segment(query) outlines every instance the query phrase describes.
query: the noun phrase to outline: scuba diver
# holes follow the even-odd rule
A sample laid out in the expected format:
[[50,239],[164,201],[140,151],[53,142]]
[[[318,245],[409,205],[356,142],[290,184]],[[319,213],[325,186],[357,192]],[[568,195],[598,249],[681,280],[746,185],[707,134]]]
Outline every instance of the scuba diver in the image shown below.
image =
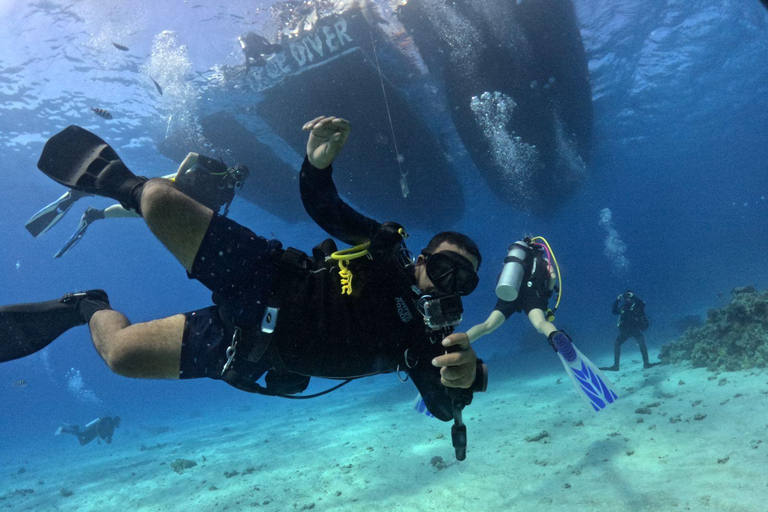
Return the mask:
[[[355,247],[337,252],[330,238],[313,250],[314,259],[294,248],[284,249],[278,240],[268,240],[178,191],[168,180],[141,178],[129,170],[110,146],[94,134],[73,125],[48,140],[37,166],[52,179],[73,189],[112,198],[142,216],[150,229],[193,277],[213,292],[213,306],[156,320],[132,325],[124,315],[112,309],[106,293],[100,290],[72,293],[51,301],[0,307],[0,362],[21,358],[42,349],[68,329],[88,323],[96,350],[113,372],[128,377],[178,379],[208,378],[221,380],[241,390],[273,396],[292,397],[306,389],[312,376],[344,381],[326,392],[357,378],[395,371],[401,380],[413,380],[431,413],[445,422],[453,419],[452,436],[457,458],[465,456],[466,428],[461,421],[462,409],[471,403],[474,392],[486,390],[488,369],[477,357],[466,334],[453,332],[463,313],[462,298],[476,289],[481,256],[476,244],[465,235],[449,231],[435,235],[417,259],[404,246],[405,230],[395,222],[380,223],[362,215],[341,200],[332,179],[332,163],[350,135],[349,121],[333,117],[318,117],[302,127],[309,132],[306,156],[300,174],[300,193],[308,215],[330,234]],[[265,375],[265,387],[256,382]]]
[[[550,345],[557,353],[569,376],[582,397],[596,411],[601,410],[614,401],[618,396],[612,388],[610,381],[602,375],[595,365],[574,346],[570,336],[553,324],[555,312],[560,304],[562,284],[558,263],[549,244],[542,236],[524,238],[510,245],[497,281],[496,292],[498,300],[494,309],[485,321],[468,329],[467,334],[471,342],[495,331],[515,312],[524,312],[535,329],[546,337]],[[554,291],[557,291],[557,300],[554,309],[548,309],[548,303]]]
[[[223,162],[195,153],[189,153],[179,167],[177,172],[162,177],[174,183],[179,190],[216,212],[224,208],[222,215],[227,216],[236,191],[242,187],[249,174],[248,168],[242,164],[238,164],[231,168],[227,167]],[[73,189],[68,191],[58,199],[34,214],[24,226],[35,237],[46,232],[61,220],[77,200],[92,194]],[[82,239],[88,227],[96,220],[116,218],[137,218],[137,214],[119,204],[115,204],[102,210],[90,207],[86,209],[74,233],[53,257],[60,258]]]
[[85,426],[82,430],[76,425],[64,424],[57,429],[54,435],[69,434],[77,437],[81,446],[89,443],[99,437],[98,444],[103,440],[109,445],[112,441],[114,430],[120,426],[120,417],[103,416],[92,421]]
[[237,38],[245,57],[245,62],[244,69],[241,73],[244,79],[247,75],[251,67],[261,67],[266,66],[266,56],[270,56],[283,50],[282,45],[270,43],[266,38],[253,32],[250,32]]
[[626,290],[623,294],[618,295],[612,307],[612,315],[620,315],[617,324],[620,332],[615,341],[614,350],[614,364],[610,367],[601,367],[602,370],[611,371],[618,371],[620,367],[621,345],[631,338],[635,338],[639,346],[642,356],[644,369],[649,369],[662,363],[658,362],[650,363],[643,332],[649,327],[649,321],[645,313],[645,303],[630,290]]

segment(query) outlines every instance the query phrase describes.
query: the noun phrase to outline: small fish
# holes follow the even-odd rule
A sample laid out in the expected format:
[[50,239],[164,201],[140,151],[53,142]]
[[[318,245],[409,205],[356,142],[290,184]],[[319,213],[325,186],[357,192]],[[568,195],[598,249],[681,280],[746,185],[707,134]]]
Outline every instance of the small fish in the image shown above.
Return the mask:
[[112,42],[113,46],[119,50],[124,51],[129,51],[129,48],[123,45],[118,44],[113,41]]
[[109,120],[113,119],[113,118],[112,114],[108,111],[104,109],[100,108],[94,108],[92,107],[89,109],[97,115],[105,119]]
[[17,380],[16,380],[11,384],[15,387],[17,387],[22,388],[27,386],[27,382],[23,379],[19,379]]
[[15,265],[16,270],[19,270],[21,265],[20,262],[21,261],[17,261]]
[[163,95],[163,91],[161,87],[158,83],[159,82],[155,81],[150,75],[150,78],[154,84],[158,92],[161,96]]

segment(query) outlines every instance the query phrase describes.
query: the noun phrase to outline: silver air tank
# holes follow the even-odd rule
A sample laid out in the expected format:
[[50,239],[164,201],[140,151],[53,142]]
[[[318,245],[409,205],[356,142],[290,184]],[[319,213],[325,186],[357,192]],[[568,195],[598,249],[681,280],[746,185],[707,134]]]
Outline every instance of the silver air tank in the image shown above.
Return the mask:
[[504,301],[511,302],[517,298],[525,272],[523,263],[527,256],[528,252],[528,246],[524,241],[520,240],[511,245],[504,261],[504,265],[497,282],[496,291],[497,296]]

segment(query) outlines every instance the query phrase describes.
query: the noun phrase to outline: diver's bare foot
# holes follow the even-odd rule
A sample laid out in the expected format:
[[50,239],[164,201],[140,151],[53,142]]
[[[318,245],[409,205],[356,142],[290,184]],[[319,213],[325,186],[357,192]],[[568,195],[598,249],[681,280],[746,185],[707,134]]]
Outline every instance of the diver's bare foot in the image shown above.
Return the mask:
[[600,370],[607,371],[619,371],[619,366],[615,365],[614,366],[608,367],[600,367]]

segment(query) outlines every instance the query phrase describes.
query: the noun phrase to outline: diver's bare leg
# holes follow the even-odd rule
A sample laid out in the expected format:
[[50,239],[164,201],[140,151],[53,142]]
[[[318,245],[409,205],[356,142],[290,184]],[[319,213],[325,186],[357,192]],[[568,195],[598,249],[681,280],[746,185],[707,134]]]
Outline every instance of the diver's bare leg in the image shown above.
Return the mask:
[[138,378],[179,379],[181,348],[185,322],[185,316],[181,314],[162,319],[132,325],[124,315],[114,310],[101,310],[94,314],[89,324],[95,348],[113,372],[124,376]]
[[127,209],[120,204],[116,204],[103,209],[104,218],[133,218],[140,217],[135,211]]
[[201,243],[206,233],[213,214],[213,211],[189,197],[174,187],[167,179],[154,179],[147,182],[144,186],[141,197],[141,208],[142,214],[148,226],[153,233],[189,272],[190,271]]

